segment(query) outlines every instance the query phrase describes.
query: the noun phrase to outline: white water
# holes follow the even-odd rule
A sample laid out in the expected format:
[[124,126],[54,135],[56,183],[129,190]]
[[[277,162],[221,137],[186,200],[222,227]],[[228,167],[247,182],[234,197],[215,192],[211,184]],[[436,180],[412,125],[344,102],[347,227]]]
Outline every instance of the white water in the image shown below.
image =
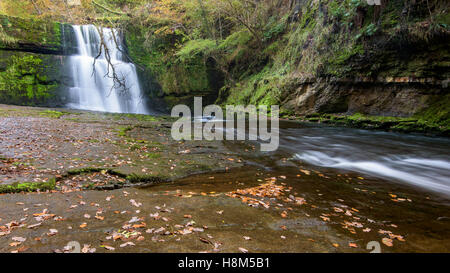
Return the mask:
[[[105,57],[105,50],[102,50],[101,56],[95,59],[99,55],[101,36],[97,28],[92,25],[87,25],[83,26],[72,26],[76,36],[78,55],[70,56],[69,63],[75,85],[69,89],[69,102],[67,107],[75,109],[89,110],[106,112],[123,113],[148,114],[149,112],[143,100],[143,94],[139,84],[135,65],[125,61],[122,53],[124,48],[119,34],[117,30],[106,28],[100,28],[103,34],[103,40],[109,51],[111,62],[114,67],[119,78],[124,81],[126,88],[121,87],[116,83],[112,77],[112,71]],[[95,72],[94,69],[94,60],[95,62]],[[116,41],[113,40],[115,35]]]
[[446,196],[450,196],[450,143],[448,139],[413,136],[409,136],[398,134],[326,127],[318,128],[289,129],[283,131],[281,139],[281,147],[291,153],[295,159],[317,166],[336,169],[347,170],[408,184],[439,193]]
[[421,158],[392,158],[386,157],[382,160],[376,161],[370,161],[370,158],[365,161],[354,161],[338,157],[331,157],[325,153],[314,151],[307,152],[296,154],[295,158],[309,163],[315,165],[325,167],[350,170],[382,177],[389,178],[408,183],[416,186],[425,188],[450,195],[450,188],[448,176],[442,176],[439,174],[449,174],[450,167],[450,163],[437,160],[429,160]]
[[[263,166],[270,169],[280,158],[290,158],[295,161],[300,161],[304,164],[339,170],[355,172],[370,177],[376,177],[391,182],[409,185],[413,187],[439,193],[444,196],[450,197],[450,140],[446,138],[435,138],[375,131],[371,131],[334,127],[310,125],[293,122],[280,122],[280,148],[276,153],[256,154],[258,166]],[[203,117],[202,122],[221,122],[209,117]],[[238,132],[233,128],[227,130],[231,130],[238,136]],[[261,165],[259,159],[266,157]],[[244,137],[248,138],[248,129]]]

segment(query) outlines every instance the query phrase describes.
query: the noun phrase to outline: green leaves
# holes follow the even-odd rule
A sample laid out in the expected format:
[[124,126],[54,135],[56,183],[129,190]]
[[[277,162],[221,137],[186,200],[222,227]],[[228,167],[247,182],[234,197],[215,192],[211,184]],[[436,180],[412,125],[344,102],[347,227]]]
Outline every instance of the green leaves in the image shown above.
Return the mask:
[[208,39],[200,39],[196,40],[192,40],[186,43],[176,54],[178,58],[178,60],[182,62],[186,62],[190,60],[198,57],[207,55],[213,51],[217,48],[217,45],[215,41]]

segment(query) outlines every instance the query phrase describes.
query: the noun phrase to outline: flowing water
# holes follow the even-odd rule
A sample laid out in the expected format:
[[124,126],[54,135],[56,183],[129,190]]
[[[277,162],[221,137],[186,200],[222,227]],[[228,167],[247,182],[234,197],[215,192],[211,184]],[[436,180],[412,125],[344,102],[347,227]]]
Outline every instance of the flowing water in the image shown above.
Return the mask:
[[450,196],[450,140],[442,138],[432,138],[391,133],[330,127],[312,127],[306,126],[302,128],[290,128],[282,130],[281,148],[289,152],[297,160],[316,166],[353,171],[397,182]]
[[[74,83],[73,87],[69,88],[69,102],[67,107],[77,109],[107,112],[120,113],[149,114],[149,111],[144,102],[143,93],[140,87],[135,65],[127,61],[123,53],[125,49],[120,33],[116,29],[102,28],[98,28],[92,25],[86,25],[82,26],[72,26],[77,44],[78,54],[69,57],[69,64]],[[113,79],[113,67],[117,75],[118,81]],[[107,62],[110,58],[110,64]],[[118,83],[124,83],[125,86]],[[104,48],[102,45],[103,40]]]
[[[269,169],[275,166],[273,162],[282,158],[289,158],[290,162],[294,162],[331,170],[350,171],[383,179],[408,186],[436,193],[448,197],[450,196],[450,141],[444,138],[436,138],[390,133],[312,125],[290,122],[282,122],[280,130],[280,149],[274,153],[253,153],[253,157],[239,151],[240,147],[231,145],[234,150]],[[98,28],[92,25],[72,26],[75,37],[78,54],[69,57],[70,68],[75,86],[69,88],[69,108],[107,112],[149,114],[149,110],[143,99],[143,93],[140,87],[135,65],[127,61],[122,37],[116,29]],[[112,69],[107,60],[108,55],[117,74],[126,84],[125,88],[117,85],[112,76]],[[204,122],[218,122],[211,118],[202,118]],[[102,41],[108,51],[101,47]]]
[[[408,187],[435,193],[450,198],[450,139],[442,138],[363,130],[325,126],[320,125],[285,121],[280,123],[280,145],[277,152],[267,153],[258,153],[259,145],[256,145],[256,151],[250,155],[241,152],[242,157],[246,157],[257,165],[270,169],[277,166],[276,162],[281,159],[287,158],[290,164],[305,165],[315,168],[357,173],[371,177],[382,179]],[[237,152],[243,147],[237,147],[233,149]]]
[[[351,236],[362,248],[368,241],[381,241],[380,231],[387,229],[404,236],[407,242],[396,242],[394,248],[384,250],[401,252],[418,251],[448,251],[448,239],[450,235],[449,215],[450,197],[450,139],[324,126],[315,124],[282,121],[279,128],[280,146],[276,152],[259,152],[259,144],[255,142],[237,141],[225,141],[225,146],[245,162],[245,167],[227,172],[211,173],[192,176],[171,183],[145,189],[139,189],[140,193],[148,195],[160,191],[213,192],[223,193],[240,188],[254,187],[271,177],[280,177],[279,183],[289,188],[291,192],[305,198],[309,204],[288,212],[295,217],[291,221],[277,222],[271,230],[282,224],[301,236],[309,238],[326,249],[330,242],[344,236]],[[149,110],[142,101],[143,94],[139,84],[135,65],[126,61],[122,39],[116,30],[104,28],[99,30],[93,26],[72,26],[76,37],[78,54],[70,57],[70,63],[74,84],[70,91],[70,108],[107,112],[149,114]],[[116,71],[127,83],[126,90],[117,86],[108,73],[108,64],[104,50],[100,53],[101,38],[107,47]],[[233,204],[227,207],[229,200],[225,198],[208,205],[218,210],[226,208],[228,213],[242,214],[241,208]],[[347,227],[348,223],[355,220],[363,223],[366,231],[348,232]],[[346,216],[334,212],[338,208],[358,208],[350,213],[346,209]],[[332,218],[325,232],[321,233],[325,227],[321,220],[324,215]],[[200,117],[201,122],[219,122],[212,117]],[[310,215],[320,219],[315,222],[309,219]],[[260,231],[265,236],[268,230]],[[315,248],[304,248],[308,252]]]
[[[370,242],[377,242],[381,244],[383,252],[448,252],[450,233],[450,139],[442,138],[324,126],[316,124],[280,121],[280,148],[275,152],[260,152],[258,142],[238,141],[225,141],[225,145],[246,164],[243,168],[222,172],[191,176],[173,183],[173,189],[181,189],[187,192],[228,192],[230,188],[245,189],[257,186],[272,178],[277,178],[277,185],[283,185],[289,189],[285,196],[291,195],[304,197],[308,204],[299,208],[292,206],[287,208],[282,204],[273,209],[280,215],[283,209],[287,209],[291,219],[281,221],[274,224],[275,228],[283,225],[300,236],[312,239],[317,244],[331,245],[332,237],[350,236],[358,245],[364,248]],[[395,240],[393,247],[388,247],[381,242],[387,233],[403,235],[404,241]],[[202,118],[203,122],[212,122],[211,118]],[[162,185],[160,189],[171,189],[166,185]],[[358,227],[352,231],[351,225]],[[322,227],[327,222],[327,228]],[[326,234],[320,234],[324,229]]]

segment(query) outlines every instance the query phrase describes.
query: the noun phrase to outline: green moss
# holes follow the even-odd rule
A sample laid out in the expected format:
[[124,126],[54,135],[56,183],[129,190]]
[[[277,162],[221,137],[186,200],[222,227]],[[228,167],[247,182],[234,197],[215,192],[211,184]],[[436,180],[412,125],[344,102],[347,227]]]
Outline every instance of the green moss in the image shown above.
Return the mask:
[[127,136],[127,132],[128,132],[134,129],[134,127],[132,126],[128,126],[126,127],[122,127],[118,128],[118,135],[121,137],[125,137]]
[[114,114],[114,119],[119,120],[126,118],[133,119],[140,121],[149,122],[153,122],[160,121],[164,119],[164,117],[159,117],[147,115],[135,114]]
[[68,113],[65,113],[57,111],[49,110],[45,110],[47,111],[43,111],[39,113],[39,115],[47,117],[59,119],[61,117]]
[[[130,55],[134,62],[146,68],[150,73],[161,81],[161,77],[166,74],[170,67],[175,63],[176,59],[175,54],[177,50],[177,46],[184,35],[176,31],[172,31],[172,26],[177,23],[170,20],[155,18],[150,18],[147,26],[142,26],[141,22],[128,24],[127,26],[125,38],[129,49]],[[151,36],[146,38],[150,32]]]
[[90,173],[100,172],[106,169],[101,168],[87,167],[89,168],[76,169],[70,170],[67,172],[69,176],[70,175],[89,174]]
[[437,127],[444,131],[450,131],[450,94],[446,94],[445,96],[438,98],[434,99],[427,108],[413,116],[418,119],[420,123],[429,126]]
[[22,183],[16,183],[9,185],[0,185],[0,192],[1,194],[12,193],[29,192],[44,191],[50,191],[55,189],[56,184],[56,180],[53,178],[46,182]]
[[[209,71],[206,65],[206,57],[208,53],[216,47],[215,41],[204,39],[191,40],[186,38],[185,34],[179,29],[174,31],[172,28],[174,22],[167,20],[162,20],[154,19],[149,29],[134,25],[128,26],[126,38],[129,46],[130,55],[136,63],[146,68],[152,77],[156,78],[164,94],[180,96],[187,94],[195,95],[202,94],[206,94],[214,90],[213,85],[209,78]],[[147,39],[143,39],[149,31],[153,34]]]
[[[428,118],[425,115],[408,118],[385,116],[371,116],[358,113],[351,115],[323,114],[318,113],[306,116],[302,119],[310,122],[317,122],[342,126],[367,129],[388,130],[388,131],[411,132],[442,135],[447,136],[450,134],[450,128],[448,125],[448,111],[446,118],[432,120]],[[435,110],[427,110],[435,112]]]
[[[298,18],[293,22],[288,19],[291,13],[281,9],[274,9],[260,27],[262,39],[257,41],[244,25],[230,22],[229,28],[220,30],[220,35],[209,35],[203,31],[206,26],[199,27],[199,17],[192,16],[188,10],[183,10],[183,27],[175,28],[176,21],[151,18],[144,22],[133,22],[129,28],[133,30],[128,33],[131,56],[153,72],[161,85],[168,107],[181,103],[186,104],[195,95],[211,94],[211,85],[205,63],[205,56],[212,55],[226,75],[225,85],[215,88],[221,92],[217,103],[270,105],[279,104],[291,97],[299,81],[310,79],[335,78],[340,79],[389,77],[446,78],[448,73],[448,51],[445,46],[448,14],[444,8],[438,5],[433,13],[433,21],[428,29],[429,11],[425,5],[411,5],[410,16],[403,16],[404,3],[400,1],[388,1],[380,13],[377,7],[367,5],[367,1],[355,0],[337,0],[319,1],[307,0],[302,2]],[[389,121],[355,116],[344,120],[337,117],[317,117],[317,121],[331,121],[371,127],[396,126],[404,128],[410,123],[402,121],[396,125],[386,125]],[[422,113],[426,118],[416,118],[415,124],[428,122],[427,129],[440,124],[429,121],[432,113]],[[404,49],[410,50],[408,57],[402,56]],[[213,32],[219,34],[218,29],[211,27]],[[433,35],[440,38],[432,42]]]
[[133,184],[144,183],[148,184],[149,183],[158,183],[167,181],[167,179],[160,177],[149,175],[142,175],[136,174],[132,174],[126,177],[126,178],[129,182]]
[[161,154],[157,153],[146,153],[144,154],[147,158],[152,159],[157,159],[161,158]]
[[358,54],[363,54],[364,52],[363,46],[360,44],[356,45],[351,46],[353,47],[347,48],[343,48],[341,52],[336,52],[336,55],[332,56],[334,57],[328,61],[329,65],[328,67],[327,65],[328,71],[329,73],[335,75],[340,76],[344,76],[351,68],[345,66],[351,57],[352,57]]
[[13,55],[8,59],[6,69],[0,73],[0,102],[21,105],[40,105],[45,103],[50,98],[54,96],[54,92],[57,86],[56,84],[50,83],[45,75],[43,63],[43,60],[36,55],[32,54],[16,54],[18,55]]
[[112,169],[105,168],[89,167],[85,167],[87,168],[75,169],[70,170],[67,172],[67,176],[71,176],[85,174],[97,173],[102,172],[117,176],[122,177],[120,178],[125,178],[128,176],[120,172],[116,171]]
[[191,62],[180,64],[175,64],[169,68],[165,74],[161,76],[160,82],[163,90],[166,95],[173,94],[179,96],[185,94],[191,94],[191,96],[209,92],[212,88],[210,87],[210,83],[208,77],[208,72],[204,62],[203,58],[197,57],[199,58],[188,60]]
[[2,31],[7,35],[15,39],[7,45],[0,46],[4,48],[16,48],[20,49],[20,43],[32,44],[38,47],[46,48],[47,50],[60,51],[62,50],[61,35],[61,27],[60,23],[36,19],[26,18],[28,19],[3,15],[0,14],[0,34]]
[[286,15],[280,20],[275,16],[270,17],[267,24],[265,26],[263,36],[265,41],[269,41],[274,39],[284,32],[287,26],[288,20],[288,15]]

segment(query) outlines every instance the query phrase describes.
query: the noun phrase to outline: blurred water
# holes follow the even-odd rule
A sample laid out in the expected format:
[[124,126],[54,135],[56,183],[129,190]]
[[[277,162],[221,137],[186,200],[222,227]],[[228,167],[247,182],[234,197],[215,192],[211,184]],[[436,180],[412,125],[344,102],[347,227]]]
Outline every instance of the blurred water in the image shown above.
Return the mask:
[[[72,26],[76,37],[78,51],[78,55],[70,56],[69,63],[75,85],[69,89],[69,102],[67,107],[75,109],[120,113],[148,114],[149,111],[143,101],[143,94],[139,84],[138,78],[135,65],[126,61],[122,53],[124,49],[122,39],[117,30],[106,28],[98,28],[92,25],[86,25],[82,26]],[[120,80],[125,83],[125,88],[114,82],[112,68],[108,63],[107,58],[107,53],[110,58],[112,64]],[[108,50],[100,47],[102,39]]]
[[[385,132],[326,126],[314,124],[281,121],[279,131],[280,143],[278,151],[270,153],[255,153],[258,149],[250,155],[241,152],[241,156],[250,156],[253,163],[270,168],[274,167],[276,161],[282,158],[289,158],[300,163],[326,168],[351,171],[413,186],[450,196],[450,140],[446,138],[431,137]],[[223,128],[224,132],[234,131],[234,136],[243,135],[234,128]],[[210,118],[204,118],[202,122],[218,122]],[[234,151],[240,153],[240,145],[235,147]],[[248,141],[248,125],[247,123],[246,137]]]
[[412,185],[444,194],[450,196],[450,140],[443,138],[438,138],[361,130],[345,128],[307,126],[302,128],[293,128],[281,129],[280,138],[280,148],[290,154],[296,160],[317,166],[337,169],[350,170]]

